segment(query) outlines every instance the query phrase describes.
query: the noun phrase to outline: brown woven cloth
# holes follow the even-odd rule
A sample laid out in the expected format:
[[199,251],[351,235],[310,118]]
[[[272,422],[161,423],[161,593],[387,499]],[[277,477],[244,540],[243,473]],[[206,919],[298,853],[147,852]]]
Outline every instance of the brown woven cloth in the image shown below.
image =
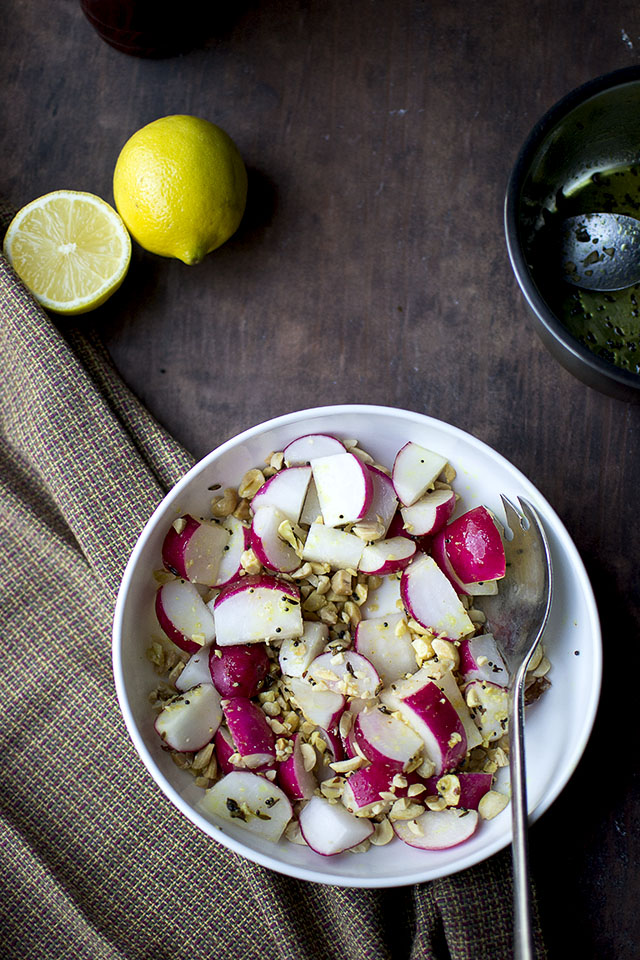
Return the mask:
[[[120,576],[139,532],[162,496],[192,464],[192,458],[164,432],[122,383],[97,338],[70,327],[62,334],[20,284],[6,262],[0,259],[0,419],[2,433],[0,483],[2,574],[0,581],[0,757],[0,925],[3,957],[40,960],[200,960],[386,960],[404,958],[471,960],[505,960],[512,955],[510,857],[506,852],[467,872],[420,886],[381,891],[341,889],[297,881],[253,865],[204,836],[170,805],[137,758],[119,714],[112,678],[110,654],[111,617]],[[537,928],[538,956],[546,955]]]

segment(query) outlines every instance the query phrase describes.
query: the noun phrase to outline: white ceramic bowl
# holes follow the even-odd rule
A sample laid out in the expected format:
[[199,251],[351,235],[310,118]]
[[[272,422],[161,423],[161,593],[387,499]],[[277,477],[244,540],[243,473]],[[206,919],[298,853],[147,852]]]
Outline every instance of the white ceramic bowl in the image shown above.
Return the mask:
[[[246,470],[263,463],[265,456],[300,435],[317,431],[355,439],[380,462],[392,466],[394,455],[406,441],[413,440],[446,456],[458,472],[454,487],[461,496],[459,513],[482,502],[503,517],[499,495],[523,496],[533,503],[542,519],[550,542],[554,572],[554,598],[545,640],[552,663],[551,688],[527,711],[526,738],[529,803],[532,818],[540,816],[559,794],[571,776],[585,748],[595,716],[601,683],[601,642],[598,615],[590,583],[577,550],[557,515],[536,489],[514,466],[486,445],[461,430],[418,413],[377,406],[347,405],[312,409],[279,417],[250,429],[221,445],[195,466],[164,499],[146,525],[128,563],[119,594],[114,621],[113,652],[116,687],[125,722],[140,757],[166,796],[200,829],[217,842],[258,863],[285,874],[317,882],[354,887],[390,887],[421,882],[465,869],[505,847],[511,840],[510,808],[491,821],[482,822],[473,839],[446,851],[428,852],[412,848],[395,839],[385,847],[372,847],[365,855],[345,854],[326,858],[284,840],[275,845],[248,835],[232,825],[218,826],[196,811],[194,803],[202,793],[189,774],[176,768],[153,728],[154,716],[146,698],[159,680],[145,654],[151,636],[159,634],[153,603],[156,586],[152,573],[161,567],[161,545],[170,523],[183,513],[206,514],[209,510],[212,483],[235,487]],[[508,770],[501,770],[499,784],[508,786]]]

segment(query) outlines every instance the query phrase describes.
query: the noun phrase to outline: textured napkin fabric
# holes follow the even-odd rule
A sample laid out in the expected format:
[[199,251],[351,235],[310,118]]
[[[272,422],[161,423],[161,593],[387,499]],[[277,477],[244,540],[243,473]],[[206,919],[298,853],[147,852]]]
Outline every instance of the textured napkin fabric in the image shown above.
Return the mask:
[[[166,799],[136,756],[119,713],[111,672],[110,637],[112,615],[119,579],[138,534],[160,499],[192,464],[192,458],[162,430],[122,383],[97,339],[65,325],[63,334],[39,308],[0,257],[0,491],[2,571],[0,578],[0,951],[5,958],[120,960],[387,960],[404,958],[470,960],[507,960],[511,955],[511,869],[508,851],[467,872],[420,886],[381,891],[341,889],[294,880],[250,863],[199,833]],[[539,956],[545,956],[538,929]]]

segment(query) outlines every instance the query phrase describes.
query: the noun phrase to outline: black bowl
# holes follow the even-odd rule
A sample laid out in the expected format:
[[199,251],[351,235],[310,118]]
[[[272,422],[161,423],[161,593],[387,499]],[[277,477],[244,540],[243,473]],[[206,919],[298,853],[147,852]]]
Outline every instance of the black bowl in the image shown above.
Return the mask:
[[521,149],[509,181],[505,202],[505,229],[507,246],[512,268],[535,321],[537,333],[554,357],[570,372],[592,388],[626,401],[640,402],[640,374],[622,368],[594,353],[568,331],[549,304],[543,292],[545,285],[531,255],[532,239],[549,214],[556,210],[556,201],[566,184],[588,177],[594,171],[640,162],[640,65],[616,71],[588,82],[565,96],[538,121]]

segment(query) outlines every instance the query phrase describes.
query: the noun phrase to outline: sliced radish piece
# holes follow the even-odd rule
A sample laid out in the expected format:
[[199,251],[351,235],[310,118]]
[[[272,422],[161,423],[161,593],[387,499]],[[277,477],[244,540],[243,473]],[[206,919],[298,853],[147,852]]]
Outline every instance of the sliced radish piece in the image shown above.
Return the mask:
[[253,518],[251,529],[251,546],[259,562],[268,569],[274,572],[291,572],[300,566],[300,560],[292,546],[280,537],[278,532],[280,525],[288,519],[282,511],[271,505],[265,504],[258,507]]
[[214,639],[216,635],[216,630],[213,616],[202,599],[195,585],[185,580],[174,580],[161,586],[156,595],[155,610],[159,624],[171,641],[188,653],[194,653]]
[[[220,770],[223,774],[236,770],[246,769],[244,762],[240,757],[237,751],[230,733],[226,726],[221,725],[216,732],[214,739],[215,756]],[[258,773],[274,769],[274,761],[270,758],[268,763],[252,770]]]
[[229,533],[229,539],[223,550],[215,586],[220,587],[224,586],[238,577],[242,569],[241,561],[242,555],[250,546],[250,530],[237,518],[230,516],[220,523],[224,529]]
[[211,679],[216,688],[223,697],[254,697],[259,691],[263,681],[269,672],[270,660],[263,644],[253,643],[211,648],[209,658],[209,667]]
[[177,689],[183,692],[202,683],[212,684],[212,679],[209,667],[209,661],[210,647],[203,647],[193,654],[176,680],[175,685]]
[[344,651],[336,654],[330,652],[322,654],[313,660],[306,673],[307,680],[343,695],[363,699],[372,699],[381,685],[379,675],[370,661],[360,654],[350,651]]
[[382,691],[379,700],[392,711],[399,711],[405,720],[421,738],[424,744],[425,755],[434,762],[436,774],[440,775],[454,769],[465,758],[467,751],[467,740],[465,728],[456,710],[437,683],[423,677],[421,683],[410,687],[407,682],[392,686],[387,690]]
[[288,444],[283,450],[284,462],[289,466],[308,464],[313,459],[343,453],[347,450],[344,444],[335,437],[324,434],[309,434],[300,437]]
[[311,849],[324,856],[332,856],[343,852],[359,844],[372,835],[374,827],[370,821],[353,816],[340,804],[332,804],[324,797],[314,796],[303,808],[299,816],[299,823],[303,837]]
[[313,477],[310,482],[300,516],[299,523],[309,525],[322,520],[322,513]]
[[390,539],[380,540],[365,546],[362,555],[359,566],[361,572],[372,575],[385,575],[397,572],[404,569],[412,560],[416,552],[416,543],[407,537],[398,536]]
[[271,781],[255,773],[238,771],[234,771],[225,776],[210,788],[196,805],[198,810],[205,815],[212,816],[251,832],[261,838],[275,843],[280,839],[293,814],[290,802],[283,790]]
[[268,479],[254,496],[251,502],[251,509],[255,513],[259,507],[266,505],[277,508],[290,522],[295,523],[299,522],[311,478],[311,466],[296,466],[281,470]]
[[219,569],[224,549],[229,540],[229,533],[216,521],[200,521],[188,514],[175,521],[167,533],[162,548],[162,556],[165,567],[178,576],[192,582],[212,586],[216,584]]
[[373,665],[385,686],[409,673],[416,673],[417,663],[410,632],[407,628],[404,614],[394,613],[386,616],[360,621],[356,628],[354,643],[355,651],[367,658]]
[[296,733],[293,738],[293,753],[284,761],[279,764],[277,777],[278,782],[291,801],[307,800],[313,797],[319,783],[312,770],[306,770],[302,748],[302,738]]
[[232,738],[236,751],[242,759],[246,767],[253,769],[275,762],[275,736],[262,710],[252,701],[245,697],[235,697],[222,703],[226,723]]
[[357,569],[365,546],[364,542],[353,534],[319,523],[313,523],[309,529],[303,549],[303,560],[329,563],[332,569]]
[[474,626],[453,587],[431,556],[421,554],[403,571],[401,583],[401,593],[405,606],[411,617],[435,634],[440,634],[452,640],[459,639],[466,635],[474,632]]
[[282,678],[301,712],[307,720],[326,730],[333,729],[345,707],[345,699],[343,695],[328,689],[318,689],[308,681],[294,677]]
[[475,582],[499,579],[505,576],[506,568],[506,559],[501,534],[491,513],[483,506],[478,506],[450,523],[446,528],[444,542],[447,555],[456,574],[464,582]]
[[415,821],[411,821],[421,832],[417,834],[415,826],[411,828],[408,821],[393,821],[393,828],[397,836],[407,844],[420,849],[431,850],[443,850],[457,845],[469,839],[476,831],[479,819],[478,814],[475,810],[460,810],[456,808],[448,808],[441,811],[427,811],[418,817]]
[[214,604],[215,631],[218,645],[224,646],[263,641],[269,638],[300,637],[303,631],[299,592],[293,584],[275,577],[259,575],[244,577],[222,589]]
[[324,623],[312,621],[304,621],[304,630],[302,636],[298,638],[286,638],[281,645],[279,655],[280,670],[284,675],[294,677],[301,677],[315,658],[323,652],[329,638],[329,627]]
[[371,502],[373,490],[371,475],[364,464],[353,454],[346,452],[323,457],[314,458],[311,463],[314,481],[322,512],[324,524],[330,527],[339,526],[356,521],[365,516]]
[[181,752],[196,752],[212,741],[222,719],[222,712],[220,696],[211,683],[202,683],[170,701],[162,710],[156,719],[154,727],[168,747]]
[[436,534],[431,541],[430,550],[432,556],[442,571],[449,580],[458,594],[481,596],[495,595],[498,591],[496,580],[479,581],[475,583],[463,582],[456,573],[449,559],[446,549],[447,528],[445,527]]
[[428,493],[413,505],[402,507],[400,511],[402,516],[406,532],[412,536],[431,536],[438,532],[449,520],[454,510],[456,502],[455,493],[451,490],[438,489]]
[[404,771],[413,759],[420,755],[423,749],[423,739],[404,722],[377,707],[361,710],[356,716],[353,728],[355,739],[363,754],[374,763],[382,763],[398,771]]
[[508,693],[506,689],[494,683],[478,680],[470,682],[465,688],[465,697],[472,717],[479,731],[483,741],[495,741],[508,731]]
[[[457,807],[461,809],[477,810],[481,799],[492,788],[493,775],[489,773],[476,773],[458,772],[455,774],[459,782],[460,792]],[[424,781],[428,795],[434,796],[439,794],[438,786],[439,778],[434,776]]]
[[382,578],[380,585],[376,587],[369,587],[367,598],[360,608],[363,619],[379,618],[389,614],[396,614],[404,611],[404,605],[401,596],[400,588],[401,576],[396,573]]
[[386,474],[376,467],[367,464],[367,469],[371,477],[372,485],[372,498],[368,509],[360,522],[380,522],[384,530],[383,536],[387,536],[389,526],[397,510],[398,501],[392,481]]
[[348,779],[343,790],[342,801],[348,811],[359,817],[369,817],[374,816],[376,812],[382,812],[388,810],[392,802],[388,797],[382,797],[383,793],[391,792],[392,782],[397,770],[382,763],[373,763],[369,766],[362,767],[354,772]]
[[498,648],[494,637],[490,634],[482,634],[462,640],[459,645],[460,665],[459,669],[461,675],[466,681],[475,680],[484,680],[504,686],[508,686],[509,676],[506,665]]
[[446,465],[448,460],[439,454],[424,448],[410,440],[398,453],[395,459],[392,471],[392,480],[397,495],[402,504],[408,507],[420,499],[429,487],[433,485]]

